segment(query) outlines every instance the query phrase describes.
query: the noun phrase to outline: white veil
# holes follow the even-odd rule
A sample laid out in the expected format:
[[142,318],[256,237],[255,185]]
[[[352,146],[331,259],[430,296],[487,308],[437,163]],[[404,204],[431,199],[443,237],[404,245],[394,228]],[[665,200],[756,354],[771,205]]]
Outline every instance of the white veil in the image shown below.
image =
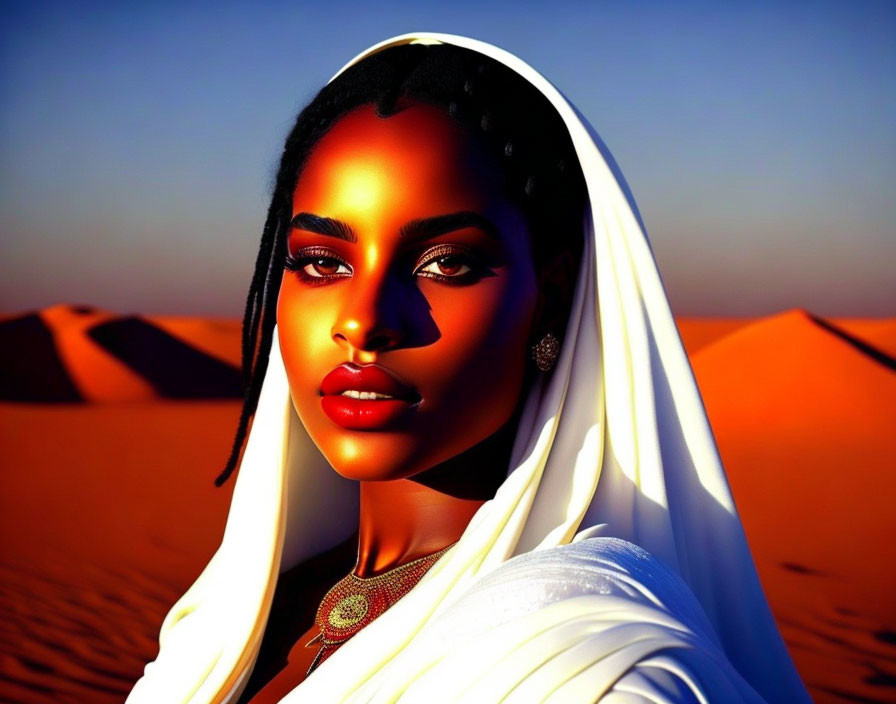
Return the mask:
[[[735,669],[768,701],[804,701],[807,697],[776,628],[758,580],[692,372],[680,340],[637,209],[615,164],[590,125],[546,79],[513,55],[483,42],[445,34],[413,33],[376,44],[347,65],[387,47],[407,43],[450,43],[480,52],[518,72],[551,101],[568,128],[585,176],[589,199],[583,257],[560,358],[548,384],[539,382],[532,389],[517,433],[508,477],[495,496],[478,511],[458,544],[444,556],[409,595],[347,643],[287,697],[288,701],[345,701],[360,696],[364,683],[387,672],[389,660],[409,645],[431,617],[445,610],[474,582],[515,555],[560,545],[594,535],[618,537],[642,547],[680,575],[697,597]],[[357,528],[357,488],[334,473],[310,441],[294,412],[275,334],[259,404],[239,472],[223,542],[198,580],[172,608],[161,629],[159,655],[132,692],[129,702],[233,702],[245,684],[257,654],[279,572],[347,538]]]

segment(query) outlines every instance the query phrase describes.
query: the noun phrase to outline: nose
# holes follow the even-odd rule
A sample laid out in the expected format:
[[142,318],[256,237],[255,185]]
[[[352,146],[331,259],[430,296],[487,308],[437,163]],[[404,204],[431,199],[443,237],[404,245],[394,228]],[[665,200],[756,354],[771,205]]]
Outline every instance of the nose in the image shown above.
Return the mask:
[[377,353],[400,346],[406,334],[402,319],[402,297],[399,287],[385,278],[381,281],[359,282],[354,286],[331,331],[333,340],[349,352],[351,361],[373,362]]

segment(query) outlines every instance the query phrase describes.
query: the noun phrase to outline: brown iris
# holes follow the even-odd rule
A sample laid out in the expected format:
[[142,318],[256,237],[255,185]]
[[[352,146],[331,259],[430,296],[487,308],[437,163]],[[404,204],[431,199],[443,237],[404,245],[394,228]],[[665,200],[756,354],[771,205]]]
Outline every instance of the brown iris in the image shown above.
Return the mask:
[[463,268],[464,264],[460,256],[454,255],[447,255],[439,258],[436,262],[441,273],[448,276],[455,275]]
[[341,264],[336,260],[331,258],[319,257],[309,263],[320,276],[328,276],[337,274]]

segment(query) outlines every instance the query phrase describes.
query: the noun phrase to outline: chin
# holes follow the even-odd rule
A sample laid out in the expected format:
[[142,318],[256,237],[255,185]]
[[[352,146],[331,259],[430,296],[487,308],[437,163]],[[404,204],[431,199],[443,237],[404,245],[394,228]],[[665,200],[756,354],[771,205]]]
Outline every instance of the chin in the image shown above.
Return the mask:
[[422,470],[419,465],[419,459],[406,434],[376,432],[378,433],[346,431],[341,437],[328,439],[326,443],[315,442],[326,459],[337,473],[347,479],[358,481],[389,481],[407,478]]

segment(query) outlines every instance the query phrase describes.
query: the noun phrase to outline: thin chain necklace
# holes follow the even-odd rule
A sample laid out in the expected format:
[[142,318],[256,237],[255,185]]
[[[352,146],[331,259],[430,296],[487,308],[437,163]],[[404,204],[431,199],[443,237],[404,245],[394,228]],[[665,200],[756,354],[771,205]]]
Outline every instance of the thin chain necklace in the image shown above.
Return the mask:
[[308,670],[308,675],[338,648],[359,631],[382,614],[413,588],[440,557],[452,546],[450,545],[434,553],[418,558],[373,577],[363,578],[354,574],[354,570],[334,585],[325,595],[318,608],[315,619],[320,633],[305,645],[310,646],[319,642],[321,645]]

